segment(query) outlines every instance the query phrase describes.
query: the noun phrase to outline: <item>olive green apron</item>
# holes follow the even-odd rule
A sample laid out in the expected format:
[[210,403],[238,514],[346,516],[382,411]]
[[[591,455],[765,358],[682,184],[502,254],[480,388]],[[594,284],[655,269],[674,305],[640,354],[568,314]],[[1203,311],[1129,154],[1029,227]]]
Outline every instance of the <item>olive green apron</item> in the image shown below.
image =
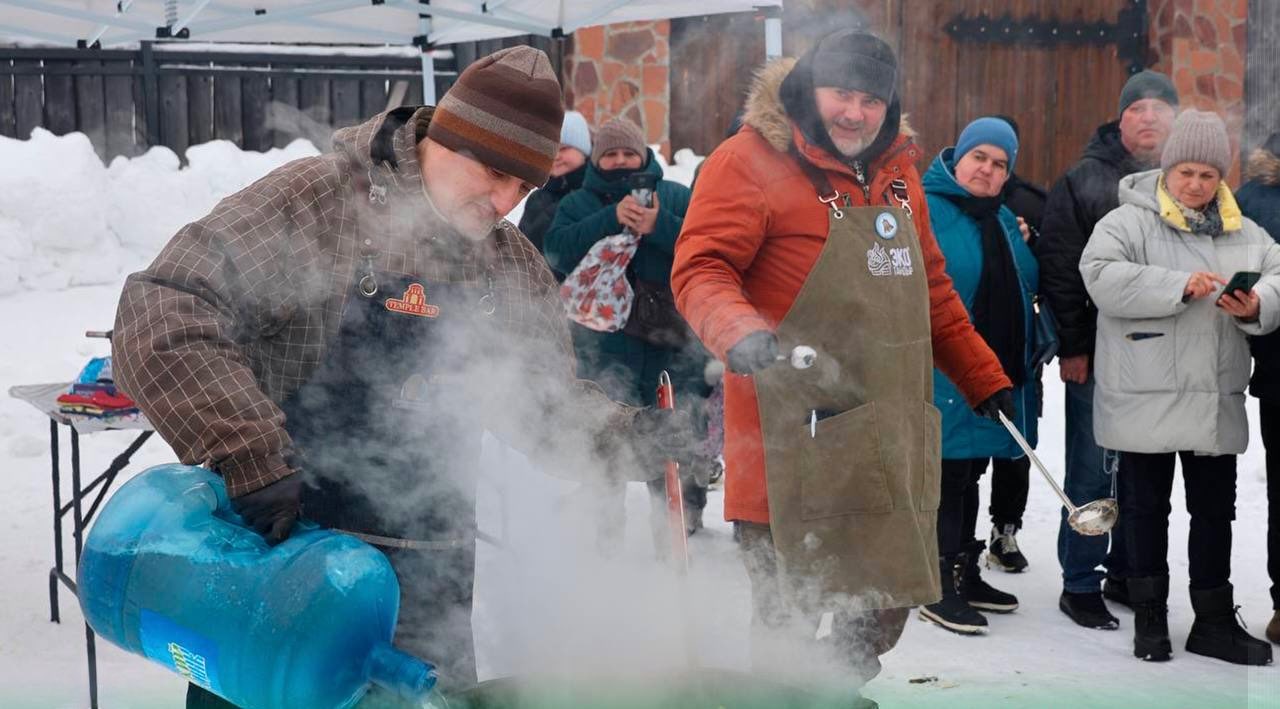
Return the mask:
[[846,207],[847,199],[831,190],[825,179],[806,169],[828,210],[829,232],[822,253],[776,333],[784,353],[798,345],[814,346],[819,356],[813,368],[801,371],[782,364],[755,373],[754,380],[765,448],[767,488],[772,531],[786,585],[799,607],[808,610],[900,608],[935,602],[941,597],[935,523],[940,494],[940,414],[932,403],[932,355],[928,279],[904,184],[896,181],[884,200],[900,206]]

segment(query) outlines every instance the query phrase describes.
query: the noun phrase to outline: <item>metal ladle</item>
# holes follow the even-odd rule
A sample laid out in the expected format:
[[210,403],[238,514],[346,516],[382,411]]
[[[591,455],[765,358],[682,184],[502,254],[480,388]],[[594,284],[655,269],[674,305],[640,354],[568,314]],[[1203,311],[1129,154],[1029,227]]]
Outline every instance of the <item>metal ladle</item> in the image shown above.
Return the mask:
[[1012,422],[1003,413],[998,412],[999,419],[1024,452],[1048,482],[1069,512],[1067,520],[1069,525],[1080,534],[1088,536],[1097,536],[1107,533],[1114,525],[1119,515],[1118,504],[1116,498],[1102,498],[1076,507],[1050,474]]

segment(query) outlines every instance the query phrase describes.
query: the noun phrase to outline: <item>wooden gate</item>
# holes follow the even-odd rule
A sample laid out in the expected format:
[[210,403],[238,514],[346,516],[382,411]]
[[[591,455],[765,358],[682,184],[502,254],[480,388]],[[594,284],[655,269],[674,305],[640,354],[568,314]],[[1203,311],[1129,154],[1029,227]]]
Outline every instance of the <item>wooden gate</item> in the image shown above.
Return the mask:
[[[1147,63],[1147,0],[798,0],[787,3],[783,21],[785,54],[796,57],[817,38],[841,26],[860,24],[885,38],[899,53],[903,104],[928,159],[953,142],[966,123],[981,115],[1006,114],[1018,121],[1022,137],[1017,172],[1026,179],[1047,186],[1077,159],[1096,127],[1117,117],[1118,95],[1129,74]],[[702,154],[714,147],[743,98],[753,68],[763,63],[763,32],[747,20],[703,18],[672,22],[672,148],[691,147]],[[696,22],[719,24],[704,29],[692,25]]]

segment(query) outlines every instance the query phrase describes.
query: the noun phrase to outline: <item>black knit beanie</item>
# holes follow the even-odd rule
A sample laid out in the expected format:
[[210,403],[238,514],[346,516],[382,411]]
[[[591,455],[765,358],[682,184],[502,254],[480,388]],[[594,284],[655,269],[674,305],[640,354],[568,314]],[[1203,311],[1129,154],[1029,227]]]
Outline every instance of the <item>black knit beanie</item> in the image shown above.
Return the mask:
[[875,35],[857,30],[842,30],[826,36],[818,42],[813,51],[812,73],[814,87],[834,87],[859,91],[877,96],[888,104],[896,97],[897,61],[890,47]]
[[[896,89],[896,60],[887,44],[875,36],[859,30],[840,30],[825,37],[799,59],[780,87],[780,98],[787,114],[799,127],[806,139],[839,160],[868,164],[885,151],[898,135],[901,117],[901,108]],[[818,112],[813,90],[820,86],[834,86],[873,94],[885,100],[888,105],[884,121],[875,139],[857,157],[845,158],[831,140]],[[825,77],[820,81],[815,72]]]
[[1150,98],[1156,98],[1173,107],[1177,107],[1179,103],[1179,97],[1177,91],[1169,77],[1164,74],[1150,70],[1144,70],[1129,77],[1121,92],[1119,103],[1119,113],[1123,114],[1129,106],[1139,100]]

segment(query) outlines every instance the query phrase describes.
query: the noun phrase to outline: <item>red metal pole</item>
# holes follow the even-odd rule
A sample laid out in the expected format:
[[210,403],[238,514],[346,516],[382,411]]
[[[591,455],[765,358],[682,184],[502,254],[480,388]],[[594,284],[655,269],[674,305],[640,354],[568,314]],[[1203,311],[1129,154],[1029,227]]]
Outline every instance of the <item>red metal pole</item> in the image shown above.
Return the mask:
[[[671,534],[673,558],[681,572],[687,573],[689,561],[681,484],[679,476],[679,463],[674,460],[667,460],[665,474],[668,526]],[[660,374],[657,392],[657,404],[659,408],[673,410],[675,405],[674,390],[668,372],[664,371]]]

